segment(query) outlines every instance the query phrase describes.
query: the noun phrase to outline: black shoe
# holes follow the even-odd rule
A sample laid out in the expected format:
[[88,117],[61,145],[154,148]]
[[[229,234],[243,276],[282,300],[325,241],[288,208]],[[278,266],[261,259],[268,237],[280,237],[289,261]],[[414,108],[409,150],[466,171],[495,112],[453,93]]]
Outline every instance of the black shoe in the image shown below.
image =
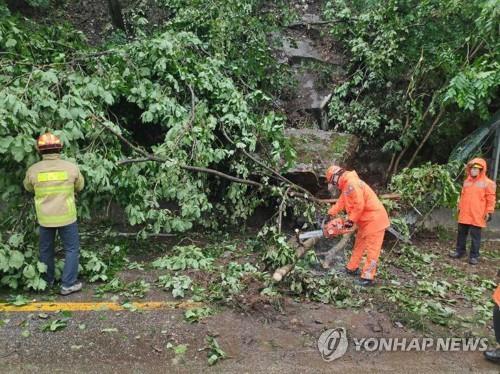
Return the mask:
[[361,279],[356,280],[356,284],[363,287],[372,286],[374,283],[374,281],[369,279],[359,278]]
[[479,259],[476,257],[471,258],[469,260],[469,264],[473,265],[477,265],[479,263]]
[[485,351],[484,354],[485,358],[490,361],[500,364],[500,348],[496,348],[498,349],[493,349]]
[[358,276],[360,272],[359,273],[359,268],[354,270],[350,270],[346,268],[345,267],[343,272],[348,275],[353,276]]
[[452,252],[454,253],[450,253],[449,256],[451,258],[458,259],[464,256],[464,253]]

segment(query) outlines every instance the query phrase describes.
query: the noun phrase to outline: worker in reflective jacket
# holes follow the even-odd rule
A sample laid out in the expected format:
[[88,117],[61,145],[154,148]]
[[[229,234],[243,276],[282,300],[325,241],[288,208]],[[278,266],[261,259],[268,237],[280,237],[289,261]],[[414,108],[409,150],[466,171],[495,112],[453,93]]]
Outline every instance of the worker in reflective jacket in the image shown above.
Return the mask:
[[49,286],[53,286],[55,269],[54,258],[54,245],[56,232],[60,235],[65,251],[65,260],[62,278],[61,294],[66,295],[81,290],[82,284],[77,281],[79,262],[79,253],[80,249],[75,200],[75,192],[81,191],[84,186],[84,179],[77,165],[61,159],[60,154],[63,146],[61,140],[56,136],[50,133],[45,133],[37,139],[37,148],[42,157],[42,161],[36,163],[29,168],[24,179],[24,186],[27,191],[34,192],[35,207],[40,231],[39,247],[40,251],[40,261],[48,267],[44,278]]
[[347,225],[352,227],[355,223],[358,229],[353,250],[349,261],[346,267],[347,274],[356,275],[359,273],[359,268],[360,262],[364,254],[366,254],[366,260],[363,268],[361,272],[361,278],[357,283],[363,286],[371,285],[374,279],[386,229],[390,226],[388,215],[384,207],[372,189],[360,179],[355,171],[346,171],[337,165],[333,165],[326,171],[326,179],[328,183],[329,191],[336,187],[340,188],[341,194],[336,204],[331,207],[328,212],[329,216],[334,217],[340,212],[345,210],[348,216]]
[[466,178],[464,182],[458,206],[458,228],[456,250],[449,256],[453,258],[459,258],[465,255],[467,237],[470,231],[471,237],[471,246],[469,258],[469,264],[476,265],[479,261],[479,253],[481,237],[481,230],[491,220],[495,205],[496,195],[496,184],[486,176],[486,161],[481,158],[475,158],[467,164],[466,171]]

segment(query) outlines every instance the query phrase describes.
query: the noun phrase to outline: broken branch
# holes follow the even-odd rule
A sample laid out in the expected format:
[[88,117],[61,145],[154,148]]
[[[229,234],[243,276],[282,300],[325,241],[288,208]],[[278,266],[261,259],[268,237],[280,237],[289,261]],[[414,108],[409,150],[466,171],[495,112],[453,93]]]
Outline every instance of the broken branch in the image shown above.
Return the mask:
[[[270,167],[261,161],[255,156],[252,155],[243,148],[239,148],[245,156],[246,156],[272,174],[278,179],[288,184],[292,187],[302,192],[306,195],[308,199],[318,203],[320,200],[315,197],[306,189],[294,183],[282,175],[274,169]],[[222,131],[224,135],[229,142],[234,145],[234,141],[230,138],[226,132],[224,127],[222,127]],[[294,192],[290,192],[290,196],[294,196]]]
[[324,269],[329,269],[330,265],[337,253],[345,248],[353,234],[354,231],[353,231],[342,236],[342,239],[330,250],[327,253],[323,262],[322,260],[322,265]]
[[[137,152],[141,154],[146,157],[141,158],[121,160],[117,162],[120,165],[137,162],[144,162],[153,161],[163,163],[170,162],[171,160],[150,154],[146,151],[139,147],[134,145],[119,133],[115,130],[106,125],[99,121],[97,121],[99,124],[119,138],[123,142]],[[207,168],[188,165],[179,165],[179,167],[185,170],[200,172],[215,175],[222,178],[230,180],[237,183],[251,185],[258,187],[264,187],[261,183],[255,181],[243,179],[229,175],[213,169]]]

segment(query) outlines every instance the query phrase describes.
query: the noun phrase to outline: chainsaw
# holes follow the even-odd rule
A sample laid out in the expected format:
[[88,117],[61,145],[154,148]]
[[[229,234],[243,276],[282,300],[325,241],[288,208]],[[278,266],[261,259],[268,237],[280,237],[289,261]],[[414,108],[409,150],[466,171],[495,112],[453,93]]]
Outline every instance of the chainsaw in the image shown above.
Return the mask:
[[[299,242],[312,238],[331,238],[349,233],[354,231],[351,221],[346,221],[341,218],[336,218],[326,223],[322,224],[323,229],[304,232],[298,235]],[[397,231],[394,227],[390,226],[386,230],[404,243],[411,244],[410,239]]]
[[312,238],[320,238],[322,237],[327,238],[331,238],[349,233],[354,231],[353,225],[351,221],[346,221],[342,218],[336,218],[322,224],[322,230],[317,230],[309,231],[298,235],[299,242]]

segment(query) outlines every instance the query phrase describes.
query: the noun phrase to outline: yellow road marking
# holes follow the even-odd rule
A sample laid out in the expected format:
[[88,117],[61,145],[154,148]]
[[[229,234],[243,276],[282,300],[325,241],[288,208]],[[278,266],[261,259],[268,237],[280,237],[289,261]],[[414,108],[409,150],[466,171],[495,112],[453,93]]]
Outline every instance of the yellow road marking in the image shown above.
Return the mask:
[[[20,306],[16,306],[4,303],[0,303],[0,312],[39,312],[70,311],[116,311],[129,310],[130,307],[127,308],[116,302],[35,302]],[[191,309],[203,306],[202,303],[190,301],[178,302],[165,301],[163,302],[130,302],[131,305],[138,310],[171,309]]]

